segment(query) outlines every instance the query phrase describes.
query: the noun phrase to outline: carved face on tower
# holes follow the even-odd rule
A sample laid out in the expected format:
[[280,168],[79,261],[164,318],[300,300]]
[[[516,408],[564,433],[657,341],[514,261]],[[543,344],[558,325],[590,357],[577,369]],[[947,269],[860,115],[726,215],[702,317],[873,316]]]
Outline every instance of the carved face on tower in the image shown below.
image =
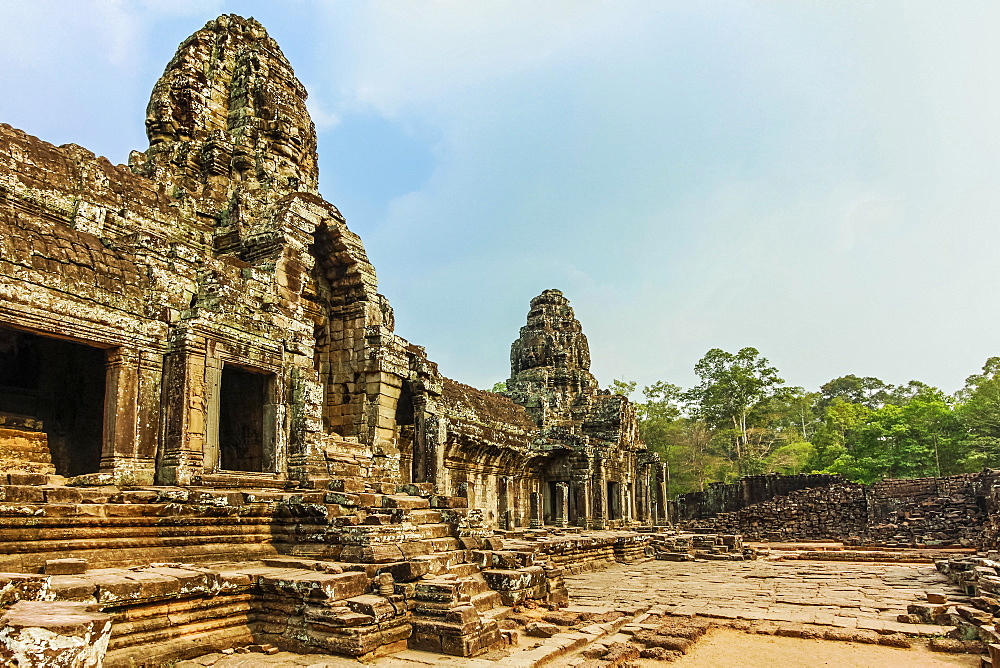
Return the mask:
[[255,181],[266,187],[282,191],[316,191],[318,178],[315,128],[306,109],[306,92],[279,48],[257,21],[229,15],[211,21],[182,44],[154,88],[147,110],[146,128],[151,147],[146,153],[145,170],[163,180],[206,183],[210,180]]

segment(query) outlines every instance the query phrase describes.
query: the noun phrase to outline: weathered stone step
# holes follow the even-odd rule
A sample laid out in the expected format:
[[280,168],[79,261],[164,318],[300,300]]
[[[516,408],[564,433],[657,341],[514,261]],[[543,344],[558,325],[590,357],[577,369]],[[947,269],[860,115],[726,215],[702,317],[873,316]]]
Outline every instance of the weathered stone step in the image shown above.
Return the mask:
[[459,564],[467,563],[467,552],[464,550],[453,550],[417,556],[413,557],[413,561],[425,562],[428,566],[428,573],[431,575],[441,575],[446,573],[449,567],[453,567]]
[[433,524],[420,524],[417,527],[422,539],[438,539],[451,537],[454,530],[451,525],[438,523]]
[[415,524],[437,524],[441,522],[442,514],[439,510],[425,509],[415,509],[410,512],[410,521]]
[[475,574],[458,578],[461,584],[460,591],[464,594],[469,595],[470,597],[491,589],[483,578],[481,574],[475,572]]
[[474,563],[460,563],[447,567],[445,571],[447,574],[462,577],[468,576],[481,573],[478,565]]
[[502,597],[498,592],[489,589],[471,597],[471,602],[480,613],[487,613],[502,606]]
[[489,608],[480,609],[478,605],[476,605],[476,598],[473,599],[473,603],[484,617],[495,621],[499,621],[508,617],[513,613],[513,608],[501,605],[499,594],[496,597],[496,605]]

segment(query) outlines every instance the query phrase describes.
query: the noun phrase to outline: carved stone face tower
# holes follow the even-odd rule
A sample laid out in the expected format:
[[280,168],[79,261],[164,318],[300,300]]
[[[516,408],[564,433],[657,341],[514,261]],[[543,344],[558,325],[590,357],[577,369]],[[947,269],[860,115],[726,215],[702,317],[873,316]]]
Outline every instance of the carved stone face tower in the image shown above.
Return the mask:
[[316,193],[318,177],[315,128],[306,109],[306,92],[277,44],[255,20],[225,14],[207,24],[182,43],[153,90],[147,110],[146,125],[150,146],[145,153],[133,153],[131,163],[134,171],[189,193],[216,199],[227,199],[239,185],[248,190],[265,190],[275,194],[299,191]]
[[558,416],[562,411],[576,404],[582,397],[596,394],[599,385],[589,369],[591,361],[588,342],[569,302],[559,290],[549,289],[532,299],[526,325],[520,329],[520,336],[511,346],[511,377],[507,382],[508,393],[514,401],[526,406],[540,424]]

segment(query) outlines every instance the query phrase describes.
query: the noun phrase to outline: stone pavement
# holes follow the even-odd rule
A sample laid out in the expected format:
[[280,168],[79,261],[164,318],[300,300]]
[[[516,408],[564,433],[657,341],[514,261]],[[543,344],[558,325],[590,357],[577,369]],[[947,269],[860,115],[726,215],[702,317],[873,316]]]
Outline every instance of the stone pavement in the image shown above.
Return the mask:
[[747,620],[814,624],[935,636],[948,631],[947,627],[897,623],[894,617],[905,612],[907,605],[923,600],[927,591],[945,592],[951,601],[962,602],[967,598],[930,564],[836,563],[758,560],[745,562],[684,562],[652,561],[637,565],[616,565],[604,571],[566,577],[566,583],[572,599],[575,603],[602,602],[618,605],[651,606],[665,614],[684,616],[696,615],[723,620]]
[[[967,598],[930,564],[820,562],[759,560],[746,562],[716,561],[679,562],[651,561],[639,564],[613,566],[605,570],[565,578],[573,602],[568,611],[598,614],[616,609],[626,614],[618,621],[567,630],[547,639],[520,636],[518,645],[470,659],[409,650],[370,661],[376,667],[424,668],[428,666],[483,667],[494,665],[525,668],[549,662],[561,666],[591,643],[609,643],[629,638],[618,631],[642,611],[675,616],[698,616],[721,621],[746,620],[762,624],[816,624],[830,627],[929,636],[945,634],[949,627],[897,623],[894,618],[910,604],[925,599],[926,592],[940,592],[956,603]],[[262,654],[208,655],[192,661],[180,661],[176,668],[247,668],[261,666],[300,666],[304,668],[346,668],[359,665],[356,660],[322,655],[304,655],[282,652],[271,656]]]

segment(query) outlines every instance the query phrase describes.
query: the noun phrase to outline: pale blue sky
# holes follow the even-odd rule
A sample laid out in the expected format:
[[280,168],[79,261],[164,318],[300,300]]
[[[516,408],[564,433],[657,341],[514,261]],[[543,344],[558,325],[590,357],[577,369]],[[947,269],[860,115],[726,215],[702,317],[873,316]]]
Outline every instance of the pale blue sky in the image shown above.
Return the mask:
[[995,256],[1000,203],[1000,5],[994,2],[591,2],[586,0],[495,2],[8,1],[0,3],[0,120],[56,144],[76,142],[119,163],[146,144],[142,125],[148,93],[179,42],[221,12],[256,16],[278,42],[308,89],[320,140],[321,189],[360,234],[396,313],[398,333],[425,348],[446,375],[482,388],[507,377],[509,346],[523,323],[530,298],[547,288],[561,288],[574,305],[591,342],[594,372],[605,385],[616,377],[690,385],[693,365],[710,348],[758,347],[792,383],[813,388],[840,374],[874,375],[897,384],[916,377],[951,392],[1000,349],[1000,264]]

